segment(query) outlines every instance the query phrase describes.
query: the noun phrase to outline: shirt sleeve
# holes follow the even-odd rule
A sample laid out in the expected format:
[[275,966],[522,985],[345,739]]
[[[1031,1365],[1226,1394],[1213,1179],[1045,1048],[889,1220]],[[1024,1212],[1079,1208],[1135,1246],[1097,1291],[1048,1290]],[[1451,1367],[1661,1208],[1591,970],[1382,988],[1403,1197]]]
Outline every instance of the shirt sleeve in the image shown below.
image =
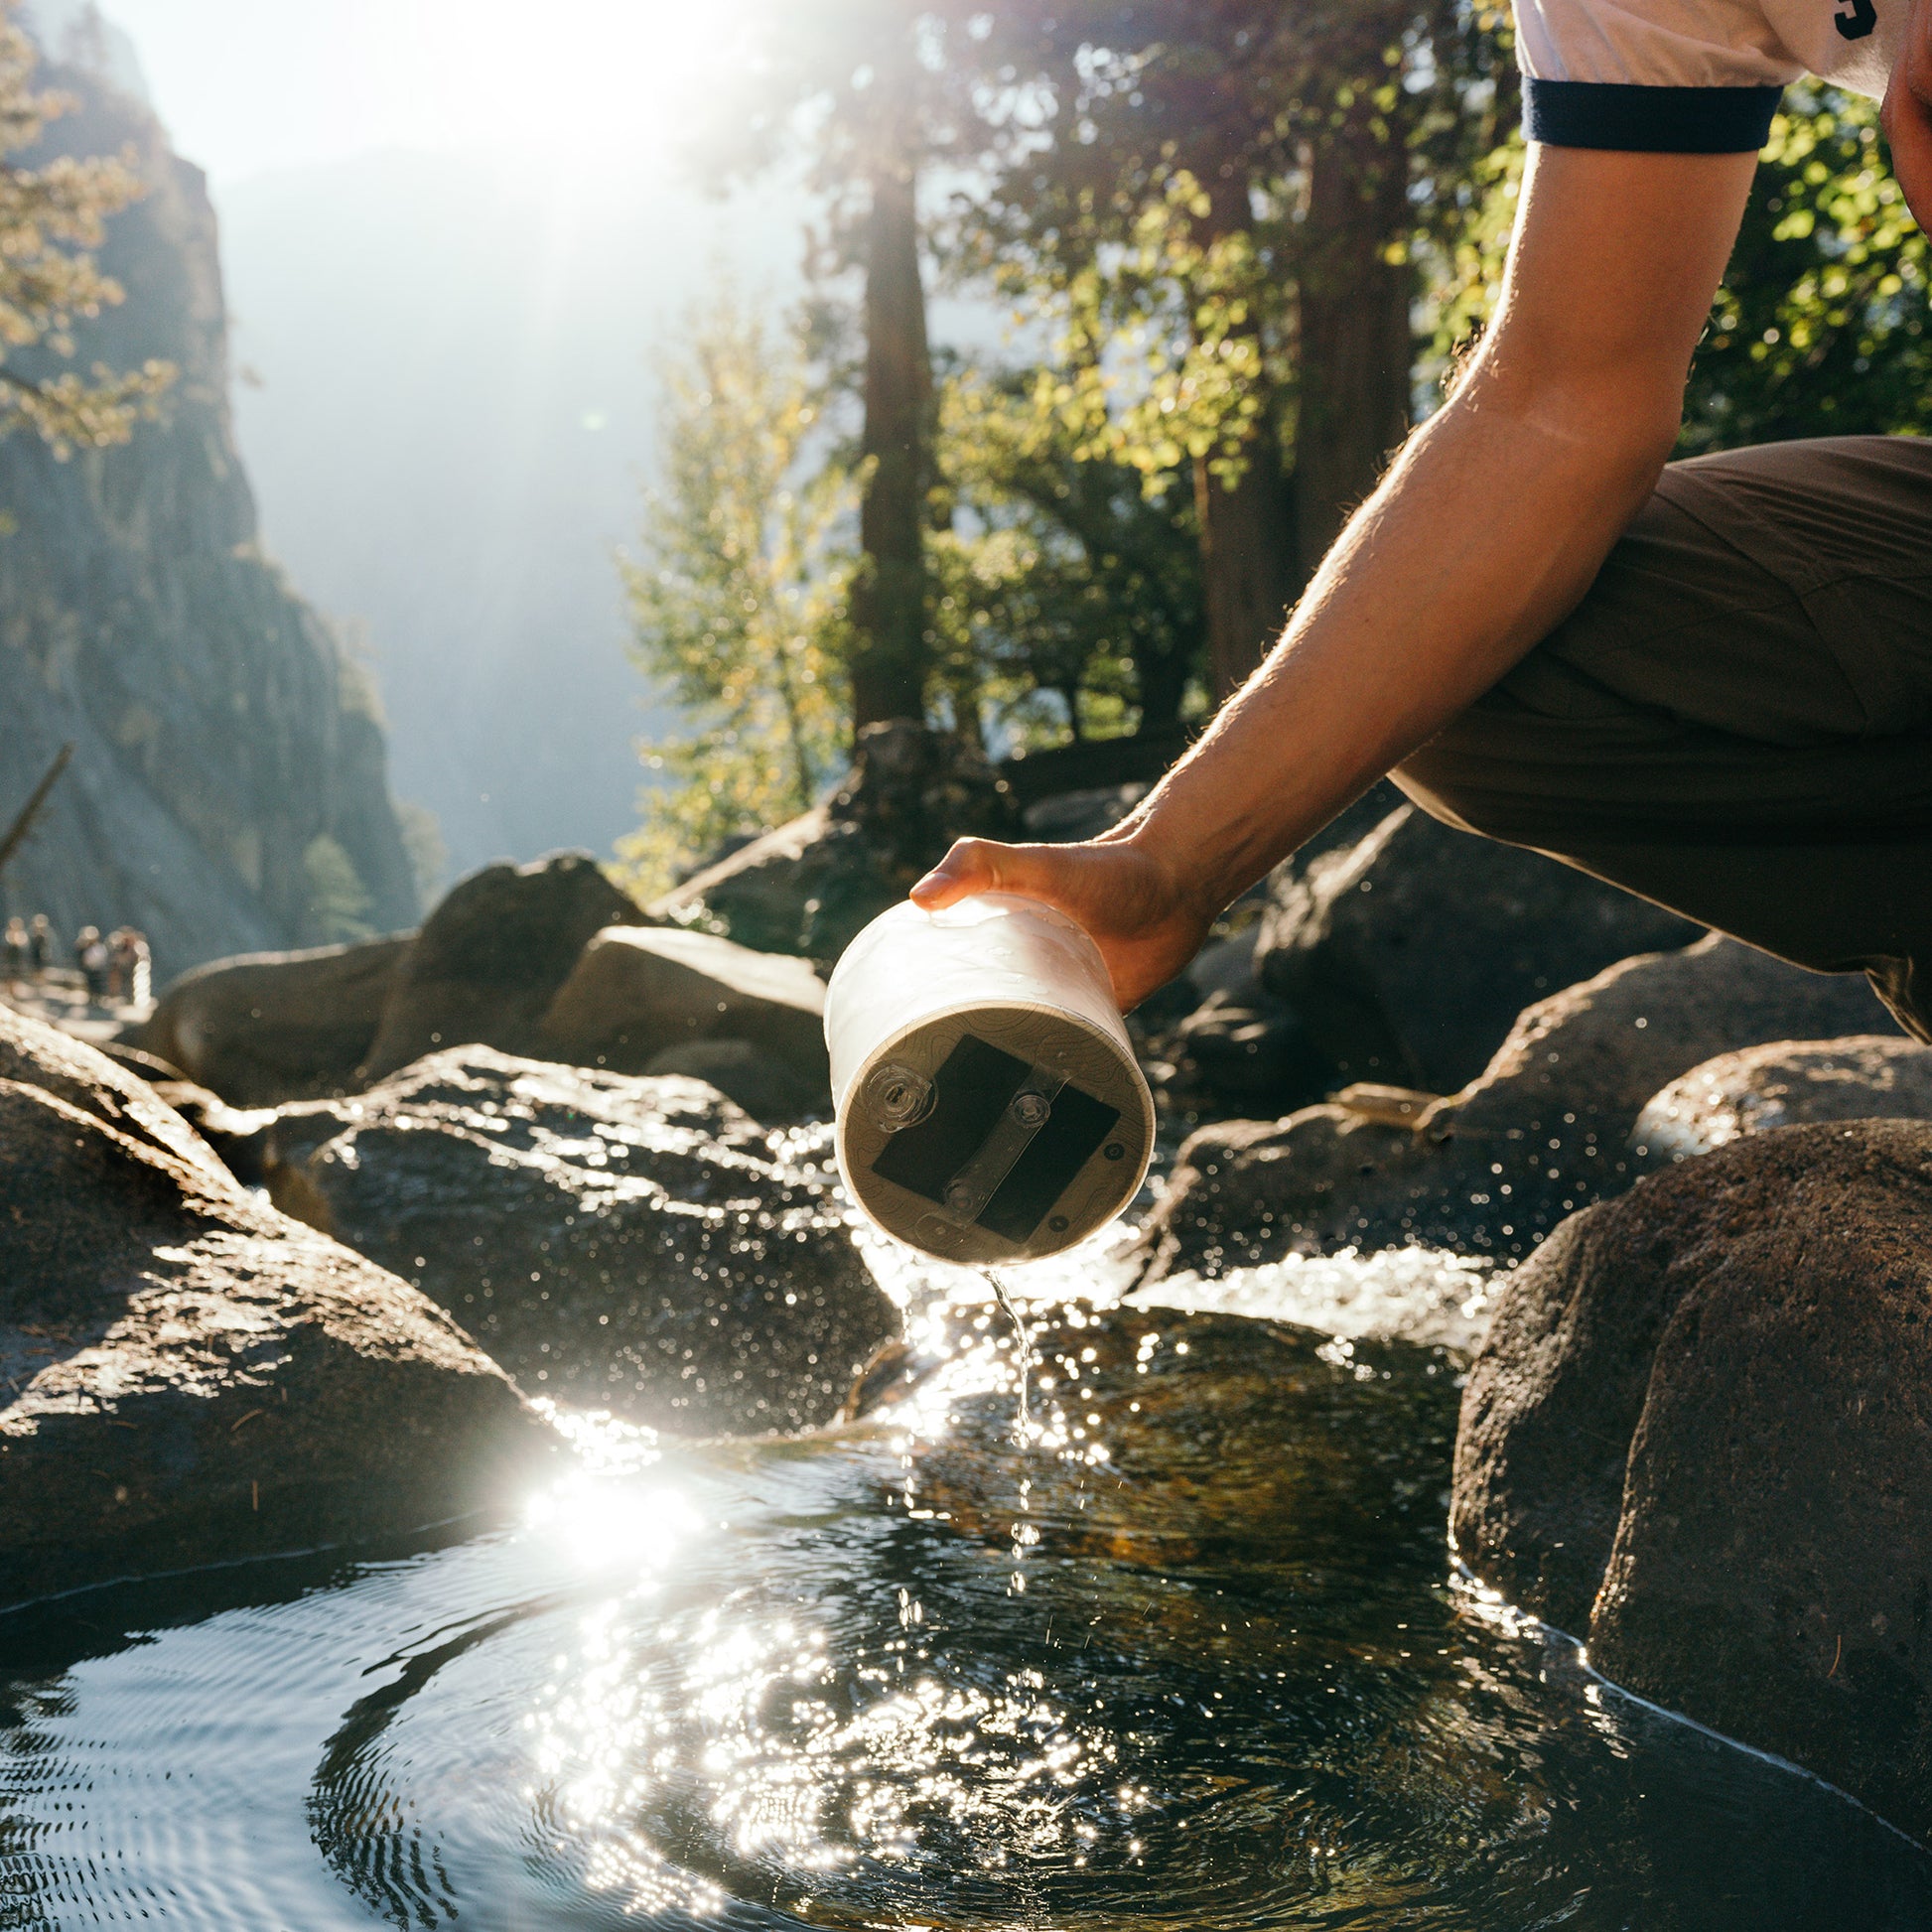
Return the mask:
[[1551,145],[1630,151],[1693,153],[1752,152],[1764,144],[1784,86],[1804,71],[1782,45],[1755,0],[1516,0],[1517,48],[1524,74],[1524,127],[1527,138]]

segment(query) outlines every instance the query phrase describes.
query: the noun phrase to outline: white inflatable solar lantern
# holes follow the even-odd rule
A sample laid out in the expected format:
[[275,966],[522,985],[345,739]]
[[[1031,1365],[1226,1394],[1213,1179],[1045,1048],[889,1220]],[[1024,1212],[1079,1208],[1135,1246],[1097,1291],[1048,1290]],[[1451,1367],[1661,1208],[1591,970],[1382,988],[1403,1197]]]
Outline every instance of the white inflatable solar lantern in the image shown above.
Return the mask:
[[1096,946],[1075,921],[1035,900],[982,894],[936,913],[902,901],[869,925],[846,950],[829,982],[825,1010],[840,1170],[853,1196],[881,1228],[930,1255],[978,1267],[1040,1258],[1068,1248],[1119,1214],[1139,1190],[1153,1147],[1155,1111]]

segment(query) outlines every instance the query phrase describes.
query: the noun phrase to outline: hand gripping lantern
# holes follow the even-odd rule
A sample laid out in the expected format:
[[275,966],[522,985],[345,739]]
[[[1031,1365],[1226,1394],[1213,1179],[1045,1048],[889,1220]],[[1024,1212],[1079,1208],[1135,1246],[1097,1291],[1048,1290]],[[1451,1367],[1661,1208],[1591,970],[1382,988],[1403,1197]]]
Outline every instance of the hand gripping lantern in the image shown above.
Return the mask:
[[1036,900],[983,894],[934,914],[903,901],[871,923],[844,953],[830,981],[825,1008],[840,1173],[864,1211],[886,1231],[934,1256],[978,1267],[1040,1258],[1071,1246],[1118,1214],[1138,1192],[1153,1147],[1154,1109],[1096,946],[1075,922]]

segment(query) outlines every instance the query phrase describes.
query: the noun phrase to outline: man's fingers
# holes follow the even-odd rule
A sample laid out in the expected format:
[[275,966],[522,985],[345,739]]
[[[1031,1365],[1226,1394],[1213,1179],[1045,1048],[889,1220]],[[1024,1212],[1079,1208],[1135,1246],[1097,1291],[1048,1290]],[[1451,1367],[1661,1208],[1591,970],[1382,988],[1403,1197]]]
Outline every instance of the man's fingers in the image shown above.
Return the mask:
[[956,840],[944,859],[911,888],[910,897],[927,910],[942,909],[975,893],[996,889],[997,873],[988,842],[975,839]]
[[942,909],[975,893],[1008,892],[1055,902],[1058,897],[1051,884],[1053,848],[1015,847],[978,839],[957,840],[942,862],[913,886],[909,897],[927,910]]

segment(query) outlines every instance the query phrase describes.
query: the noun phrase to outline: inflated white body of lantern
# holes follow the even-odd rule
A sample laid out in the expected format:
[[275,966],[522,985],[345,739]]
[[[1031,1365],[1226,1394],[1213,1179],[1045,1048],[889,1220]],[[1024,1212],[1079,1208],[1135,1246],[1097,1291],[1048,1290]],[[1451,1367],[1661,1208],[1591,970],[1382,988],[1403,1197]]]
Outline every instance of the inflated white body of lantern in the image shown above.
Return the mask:
[[1035,900],[985,894],[933,914],[904,901],[870,924],[844,953],[829,983],[825,1010],[840,1171],[863,1211],[890,1233],[934,1256],[980,1266],[1041,1258],[1072,1245],[1117,1215],[1138,1192],[1153,1148],[1154,1109],[1096,946],[1074,921]]

